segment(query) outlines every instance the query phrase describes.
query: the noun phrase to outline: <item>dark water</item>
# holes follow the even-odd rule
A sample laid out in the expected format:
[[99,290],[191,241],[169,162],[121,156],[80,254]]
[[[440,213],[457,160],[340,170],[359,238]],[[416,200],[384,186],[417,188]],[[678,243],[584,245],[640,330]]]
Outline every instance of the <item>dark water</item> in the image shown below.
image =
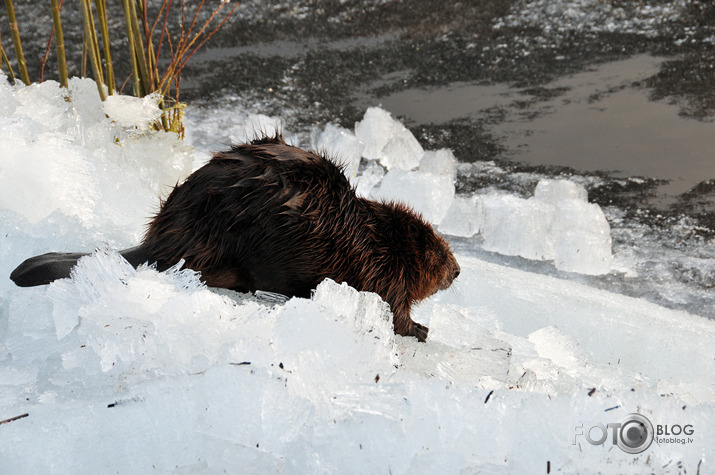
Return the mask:
[[[496,109],[503,111],[503,120],[486,128],[506,147],[504,155],[510,159],[536,165],[568,167],[585,172],[604,171],[616,177],[647,177],[668,182],[658,186],[656,204],[665,205],[674,203],[676,197],[692,189],[706,177],[715,177],[715,123],[681,116],[678,104],[650,100],[648,88],[642,86],[644,80],[656,74],[663,63],[663,59],[644,54],[591,67],[587,71],[565,76],[545,84],[544,88],[560,92],[557,96],[543,101],[528,89],[512,88],[503,84],[487,85],[459,82],[440,87],[406,89],[379,98],[379,103],[395,115],[404,117],[407,125],[445,124],[457,120],[478,120]],[[375,102],[374,98],[365,95],[361,101],[366,106]]]

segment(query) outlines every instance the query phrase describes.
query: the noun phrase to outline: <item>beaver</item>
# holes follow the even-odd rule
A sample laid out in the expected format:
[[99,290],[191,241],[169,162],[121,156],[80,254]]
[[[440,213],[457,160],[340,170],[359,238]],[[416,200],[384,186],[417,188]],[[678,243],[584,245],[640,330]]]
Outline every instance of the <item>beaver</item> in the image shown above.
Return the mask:
[[[279,134],[234,146],[229,151],[214,154],[211,160],[174,188],[151,221],[141,245],[120,252],[134,267],[147,262],[156,264],[158,270],[166,270],[184,258],[185,266],[199,272],[206,285],[244,292],[269,291],[290,296],[309,297],[313,289],[326,278],[347,283],[358,290],[378,293],[391,307],[395,333],[425,341],[429,329],[413,321],[409,315],[412,304],[448,287],[459,274],[460,268],[446,241],[418,214],[402,203],[371,200],[357,196],[340,166],[323,155],[289,146]],[[11,279],[19,286],[41,285],[69,276],[72,268],[83,254],[50,253],[28,259],[12,272]]]

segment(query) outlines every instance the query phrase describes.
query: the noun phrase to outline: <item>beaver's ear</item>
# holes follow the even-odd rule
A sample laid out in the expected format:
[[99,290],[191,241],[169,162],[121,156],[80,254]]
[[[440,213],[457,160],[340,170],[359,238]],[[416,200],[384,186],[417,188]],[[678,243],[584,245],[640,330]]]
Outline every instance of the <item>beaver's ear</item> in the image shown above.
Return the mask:
[[428,240],[427,229],[424,224],[417,221],[411,220],[408,225],[407,231],[411,242],[415,243],[419,248],[423,248],[428,245]]
[[413,238],[419,236],[421,233],[421,226],[416,222],[412,220],[410,220],[407,231]]

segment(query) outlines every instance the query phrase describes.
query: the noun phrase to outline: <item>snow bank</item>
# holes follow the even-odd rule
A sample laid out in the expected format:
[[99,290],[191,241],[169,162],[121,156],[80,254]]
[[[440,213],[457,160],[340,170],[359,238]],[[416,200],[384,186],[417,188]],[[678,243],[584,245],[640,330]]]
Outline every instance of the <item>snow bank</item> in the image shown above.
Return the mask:
[[[659,469],[671,459],[694,468],[710,449],[715,417],[714,322],[638,300],[461,256],[462,273],[454,288],[421,305],[415,317],[430,324],[432,331],[427,344],[392,335],[387,306],[377,297],[326,280],[310,299],[292,299],[281,305],[269,305],[247,295],[207,290],[192,271],[133,269],[117,254],[101,251],[84,259],[72,278],[43,288],[14,291],[3,338],[7,354],[0,386],[0,404],[7,418],[28,413],[27,417],[0,426],[0,469],[4,473],[60,471],[91,472],[110,467],[120,472],[248,470],[252,472],[457,472],[463,469],[522,474],[544,466],[580,473],[602,468],[627,474]],[[609,446],[590,446],[578,432],[585,425],[612,423],[636,410],[656,424],[691,424],[695,429],[692,444],[656,445],[639,455],[631,455]],[[67,332],[65,321],[75,315],[80,323]]]
[[[16,214],[33,224],[45,222],[56,212],[76,218],[85,228],[95,230],[97,234],[106,233],[114,239],[137,240],[156,203],[156,199],[191,171],[190,148],[184,145],[175,134],[150,132],[149,127],[158,117],[157,96],[142,98],[116,97],[103,104],[100,100],[93,80],[74,78],[70,80],[68,89],[62,89],[54,80],[28,86],[10,86],[0,71],[0,158],[0,208]],[[133,231],[126,235],[127,227]]]
[[[62,100],[56,85],[0,87],[0,148],[0,198],[0,384],[0,473],[160,473],[164,472],[417,473],[645,472],[712,471],[715,418],[715,322],[639,300],[458,255],[462,273],[453,286],[417,306],[413,318],[431,327],[428,343],[393,335],[388,306],[378,297],[326,279],[309,299],[274,299],[206,288],[193,271],[176,267],[162,274],[144,266],[134,270],[120,255],[103,247],[80,261],[71,278],[38,288],[16,289],[6,276],[24,258],[45,250],[87,250],[105,241],[110,249],[135,243],[145,207],[156,206],[151,186],[170,176],[174,182],[192,159],[185,148],[165,135],[138,131],[150,115],[138,112],[136,127],[127,127],[96,112],[95,88],[74,79],[72,103]],[[579,187],[559,182],[543,182],[534,197],[505,206],[496,195],[455,199],[447,189],[433,215],[463,213],[464,228],[500,233],[499,224],[513,214],[538,225],[551,215],[550,226],[596,234],[600,228],[590,228],[597,214]],[[596,424],[613,424],[634,411],[645,416],[658,428],[693,427],[689,436],[656,440],[644,453],[631,455],[613,446],[610,437],[602,444],[590,445],[583,432]],[[424,189],[439,190],[439,180],[454,173],[449,151],[423,152],[413,170],[370,164],[358,178],[367,177],[373,188],[409,193],[424,179]],[[349,131],[334,128],[318,139],[328,148],[355,144]],[[31,111],[18,109],[20,100],[40,104]],[[3,186],[12,186],[29,201],[17,200]],[[52,167],[66,158],[75,168]]]

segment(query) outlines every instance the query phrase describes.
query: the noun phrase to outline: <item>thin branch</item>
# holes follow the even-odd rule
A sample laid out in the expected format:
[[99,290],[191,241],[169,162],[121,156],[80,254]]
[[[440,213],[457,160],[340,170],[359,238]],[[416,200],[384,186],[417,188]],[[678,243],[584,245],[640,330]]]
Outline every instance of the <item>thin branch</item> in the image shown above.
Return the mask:
[[46,63],[49,58],[50,50],[52,43],[53,38],[54,40],[54,29],[50,31],[50,35],[46,44],[44,55],[41,59],[40,64],[40,73],[39,82],[44,82],[44,71]]
[[[163,42],[165,35],[170,44],[170,51],[174,52],[172,47],[171,49],[170,35],[168,33],[167,23],[169,11],[171,7],[172,0],[165,0],[162,5],[162,10],[166,5],[166,10],[164,16],[160,38],[158,44],[156,58],[157,56],[157,65],[159,60],[159,59]],[[155,23],[152,28],[152,32],[153,32],[161,16],[161,9]]]
[[29,413],[25,413],[18,416],[13,417],[5,420],[0,421],[0,425],[12,422],[29,416]]
[[185,67],[184,66],[197,50],[203,46],[225,23],[238,6],[237,3],[229,13],[205,38],[193,49],[182,63],[181,68]]
[[189,58],[209,39],[222,27],[239,5],[238,3],[228,12],[219,25],[206,35],[198,45],[194,47],[194,45],[204,32],[213,19],[226,4],[222,2],[213,12],[197,33],[192,36],[190,41],[187,40],[191,35],[198,13],[197,11],[192,22],[192,27],[187,31],[185,36],[177,47],[171,63],[161,80],[158,88],[163,91],[174,75],[179,75]]

